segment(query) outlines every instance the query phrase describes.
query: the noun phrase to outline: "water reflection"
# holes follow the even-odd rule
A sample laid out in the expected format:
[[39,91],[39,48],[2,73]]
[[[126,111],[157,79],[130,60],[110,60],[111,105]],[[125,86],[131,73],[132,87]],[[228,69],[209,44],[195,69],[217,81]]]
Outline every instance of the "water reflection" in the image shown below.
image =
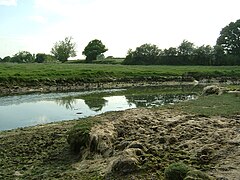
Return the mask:
[[161,106],[167,104],[174,104],[183,101],[196,99],[195,98],[198,96],[194,95],[187,95],[187,96],[182,94],[178,95],[168,94],[164,95],[155,95],[137,96],[128,96],[126,97],[130,103],[136,104],[137,107],[156,107]]
[[94,111],[98,111],[102,110],[102,108],[106,105],[107,101],[107,100],[100,96],[88,96],[86,97],[87,96],[81,98],[84,100],[84,101],[86,105],[88,105],[89,108]]
[[33,124],[43,124],[48,123],[48,117],[43,115],[44,116],[40,116],[36,117],[36,120],[33,120]]
[[77,100],[83,100],[86,106],[91,110],[96,112],[100,112],[103,108],[109,104],[109,97],[113,98],[115,97],[114,103],[119,104],[118,99],[125,98],[129,107],[134,105],[137,107],[156,107],[167,104],[176,103],[182,101],[195,99],[197,96],[193,93],[193,89],[196,89],[198,92],[200,88],[196,86],[162,86],[160,87],[144,87],[140,88],[136,87],[134,88],[130,88],[124,91],[113,91],[115,92],[108,91],[79,95],[74,96],[74,95],[69,96],[55,99],[55,102],[59,105],[71,110],[75,109],[79,110],[82,107],[76,107]]
[[74,97],[68,96],[70,97],[64,97],[60,99],[55,99],[56,104],[60,105],[58,106],[63,106],[67,109],[71,110],[74,109],[74,104],[76,104],[76,99]]
[[15,128],[58,121],[76,119],[99,114],[110,111],[116,111],[139,107],[154,107],[177,102],[197,98],[192,91],[192,87],[187,88],[168,86],[162,86],[160,87],[146,87],[115,90],[92,91],[78,92],[60,93],[36,94],[16,96],[0,97],[0,130],[12,129]]
[[89,108],[90,109],[94,111],[100,111],[105,105],[107,101],[103,97],[94,95],[92,96],[81,96],[83,97],[75,96],[70,96],[57,99],[54,100],[59,106],[63,106],[67,109],[72,110],[76,109],[77,100],[82,99],[80,100],[84,100],[84,102]]

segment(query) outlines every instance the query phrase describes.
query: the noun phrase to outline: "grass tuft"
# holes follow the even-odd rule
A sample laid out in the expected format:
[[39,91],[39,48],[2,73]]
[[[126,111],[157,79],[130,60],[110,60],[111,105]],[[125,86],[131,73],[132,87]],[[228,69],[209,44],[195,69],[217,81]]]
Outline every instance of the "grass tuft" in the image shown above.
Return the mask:
[[90,132],[92,127],[97,123],[99,123],[99,121],[94,120],[90,118],[87,118],[80,121],[80,122],[71,129],[70,130],[68,133],[67,142],[69,143],[70,147],[75,153],[79,153],[82,148],[86,148],[89,144],[90,138]]

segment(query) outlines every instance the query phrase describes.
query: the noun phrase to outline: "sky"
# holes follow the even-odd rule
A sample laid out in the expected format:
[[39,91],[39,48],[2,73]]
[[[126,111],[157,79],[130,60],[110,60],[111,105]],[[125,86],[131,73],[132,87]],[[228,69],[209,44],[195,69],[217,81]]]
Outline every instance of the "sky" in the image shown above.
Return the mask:
[[129,49],[134,49],[139,46],[146,43],[154,44],[162,49],[179,46],[183,40],[187,40],[193,43],[197,46],[206,45],[214,46],[222,28],[229,24],[230,22],[234,22],[240,18],[240,0],[139,0],[0,0],[0,21],[1,25],[0,32],[0,57],[11,56],[21,51],[28,51],[31,53],[45,53],[49,54],[55,42],[62,40],[66,37],[71,36],[76,44],[77,58],[84,58],[82,52],[88,43],[94,39],[99,39],[108,49],[104,56],[125,57]]

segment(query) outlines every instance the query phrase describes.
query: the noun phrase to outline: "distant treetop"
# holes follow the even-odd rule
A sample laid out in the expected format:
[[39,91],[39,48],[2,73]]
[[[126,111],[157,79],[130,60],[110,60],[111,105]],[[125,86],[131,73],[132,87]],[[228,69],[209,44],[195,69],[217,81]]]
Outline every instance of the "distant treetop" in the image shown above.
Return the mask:
[[94,60],[97,60],[97,57],[102,54],[108,50],[105,45],[101,42],[101,40],[96,39],[91,41],[90,41],[82,53],[82,54],[86,56],[86,61],[91,62]]
[[240,55],[240,19],[235,22],[232,22],[228,25],[223,28],[220,33],[220,37],[217,40],[217,45],[221,46],[225,52],[225,53],[230,54],[236,55]]
[[71,37],[67,37],[63,40],[55,43],[51,51],[51,52],[55,57],[58,60],[62,62],[63,62],[67,61],[69,57],[75,57],[76,55],[76,45],[73,41],[72,43],[73,38]]

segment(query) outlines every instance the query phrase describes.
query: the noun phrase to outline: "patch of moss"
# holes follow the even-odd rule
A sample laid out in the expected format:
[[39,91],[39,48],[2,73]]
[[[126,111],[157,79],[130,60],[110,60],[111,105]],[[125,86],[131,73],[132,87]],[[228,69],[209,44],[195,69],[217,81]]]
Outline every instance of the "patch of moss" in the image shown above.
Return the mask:
[[190,172],[190,168],[186,165],[183,163],[172,163],[174,164],[170,164],[165,170],[164,175],[166,180],[183,180],[186,176],[188,172],[189,170]]

